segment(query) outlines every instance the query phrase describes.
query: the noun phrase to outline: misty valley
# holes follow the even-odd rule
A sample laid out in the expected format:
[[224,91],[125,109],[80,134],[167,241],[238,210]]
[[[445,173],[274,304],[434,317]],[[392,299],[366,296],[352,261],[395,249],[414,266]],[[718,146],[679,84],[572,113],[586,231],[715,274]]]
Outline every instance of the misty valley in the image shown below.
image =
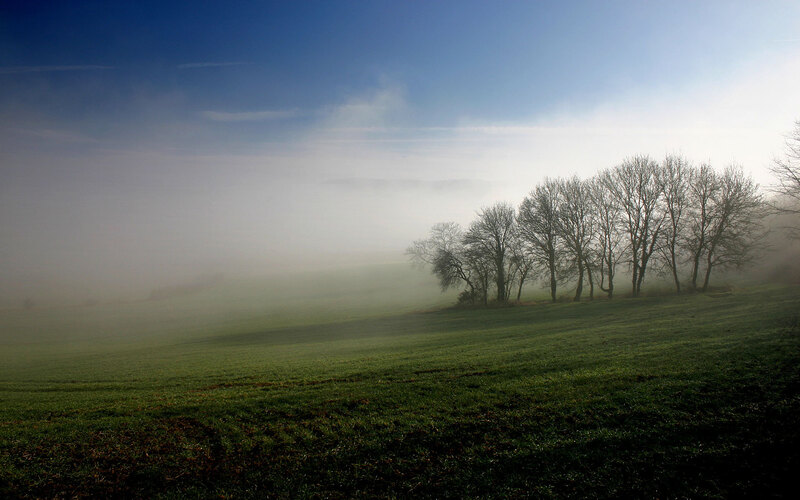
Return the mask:
[[488,2],[483,0],[242,2],[105,1],[38,2],[0,1],[0,499],[660,499],[797,498],[800,452],[800,1],[556,1]]

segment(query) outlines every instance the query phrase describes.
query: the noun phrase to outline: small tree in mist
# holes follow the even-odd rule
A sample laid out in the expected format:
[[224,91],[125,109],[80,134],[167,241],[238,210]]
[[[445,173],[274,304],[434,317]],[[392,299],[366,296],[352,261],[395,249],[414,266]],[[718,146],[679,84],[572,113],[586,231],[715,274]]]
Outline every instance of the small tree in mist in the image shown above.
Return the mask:
[[[474,296],[474,300],[469,300],[470,304],[479,299],[483,305],[488,305],[489,290],[494,277],[495,265],[493,258],[484,249],[477,246],[471,246],[465,245],[465,249],[464,253],[466,268],[472,273],[474,288],[472,292]],[[468,302],[469,295],[462,293],[459,299],[460,302]]]
[[686,215],[689,207],[689,201],[688,192],[692,174],[692,169],[689,163],[685,158],[675,155],[668,155],[661,164],[657,174],[662,194],[663,206],[665,217],[662,244],[660,248],[663,259],[670,271],[678,294],[682,291],[679,276],[680,252],[685,236]]
[[428,238],[414,241],[405,252],[416,265],[431,265],[433,274],[438,278],[441,289],[445,291],[454,287],[465,286],[461,299],[474,303],[480,294],[480,277],[463,242],[464,232],[457,223],[452,222],[436,223],[432,228]]
[[511,256],[509,251],[515,237],[516,225],[515,211],[512,206],[506,203],[499,203],[481,209],[476,220],[471,224],[464,236],[464,243],[470,251],[475,255],[476,259],[481,257],[493,263],[492,274],[494,278],[496,289],[496,298],[498,302],[505,302],[507,298],[507,272],[506,267]]
[[740,267],[751,260],[759,236],[763,234],[760,222],[765,214],[763,201],[752,178],[745,176],[741,168],[729,166],[719,178],[719,186],[712,198],[711,222],[705,254],[706,268],[702,291],[708,290],[712,267]]
[[428,265],[433,265],[435,259],[441,251],[450,251],[455,250],[462,245],[463,235],[463,231],[460,225],[454,222],[443,222],[436,224],[432,227],[428,238],[424,239],[416,240],[408,247],[405,253],[409,256],[413,263],[421,266]]
[[559,199],[559,184],[557,180],[551,179],[546,179],[543,183],[535,187],[533,191],[525,198],[519,208],[518,219],[519,234],[536,266],[543,268],[549,279],[550,294],[553,302],[557,301],[557,283],[560,264],[560,256],[559,252],[560,240],[557,223]]
[[[777,180],[777,184],[771,189],[779,198],[770,204],[776,213],[796,216],[800,214],[800,119],[795,124],[794,132],[786,138],[784,157],[774,159],[771,169]],[[794,225],[788,227],[790,236],[800,239],[800,226]]]
[[467,286],[458,300],[474,303],[480,293],[479,278],[474,271],[463,248],[460,249],[440,250],[437,254],[433,261],[432,272],[439,280],[440,285],[443,291],[463,284]]
[[623,215],[623,224],[628,240],[628,253],[630,260],[632,275],[632,296],[638,296],[651,258],[657,247],[662,227],[664,216],[659,204],[661,192],[657,176],[658,164],[648,156],[635,156],[625,160],[622,164],[612,169],[607,187],[621,207]]
[[517,230],[510,246],[511,257],[509,261],[510,270],[509,275],[507,296],[510,298],[511,288],[515,282],[517,287],[516,294],[516,300],[520,301],[524,284],[531,276],[535,272],[536,262],[533,257],[527,250],[525,242]]

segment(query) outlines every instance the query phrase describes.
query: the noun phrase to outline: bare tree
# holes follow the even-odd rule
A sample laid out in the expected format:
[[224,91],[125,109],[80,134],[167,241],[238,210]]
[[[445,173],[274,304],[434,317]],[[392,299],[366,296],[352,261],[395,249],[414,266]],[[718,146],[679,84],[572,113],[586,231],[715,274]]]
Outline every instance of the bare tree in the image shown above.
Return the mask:
[[435,224],[431,229],[429,237],[425,239],[416,240],[407,248],[405,253],[409,256],[413,263],[423,266],[426,265],[433,265],[435,259],[442,250],[447,251],[453,250],[462,245],[463,235],[463,231],[460,225],[454,222],[443,222]]
[[614,289],[614,279],[616,272],[616,267],[622,255],[621,251],[623,236],[620,230],[621,221],[621,207],[615,196],[612,195],[609,185],[613,180],[611,172],[607,170],[597,175],[592,181],[591,190],[591,197],[595,214],[598,250],[597,255],[600,265],[599,271],[601,278],[599,286],[602,291],[606,292],[609,299],[613,297]]
[[693,289],[697,289],[697,284],[702,256],[706,250],[711,238],[711,234],[714,221],[714,201],[720,188],[720,180],[710,164],[704,163],[693,174],[689,180],[688,196],[690,209],[687,214],[688,234],[684,244],[688,252],[692,267],[690,281]]
[[432,228],[428,238],[414,241],[406,252],[414,263],[421,266],[430,265],[433,273],[439,280],[442,291],[463,285],[465,289],[459,299],[473,303],[481,293],[480,271],[475,269],[473,256],[469,255],[463,242],[464,234],[460,226],[453,222],[436,223]]
[[497,291],[496,297],[498,302],[504,302],[508,299],[506,294],[507,286],[506,267],[509,256],[509,247],[515,235],[515,212],[512,206],[506,203],[498,203],[489,207],[483,208],[478,214],[478,218],[471,224],[464,237],[464,242],[470,251],[479,256],[486,256],[493,264],[492,270]]
[[524,284],[532,274],[534,272],[536,263],[532,256],[526,251],[525,243],[517,230],[513,239],[509,247],[511,257],[509,260],[509,270],[506,296],[510,298],[511,294],[511,288],[515,282],[517,286],[516,301],[520,301]]
[[711,271],[714,266],[722,267],[729,266],[740,267],[752,258],[752,252],[761,233],[760,221],[765,216],[763,200],[753,179],[745,176],[740,167],[727,167],[719,180],[719,188],[713,198],[712,221],[706,253],[706,269],[702,292],[708,289]]
[[546,179],[543,183],[537,186],[523,201],[519,208],[518,223],[520,236],[526,244],[528,253],[537,265],[546,270],[549,277],[550,294],[553,302],[557,301],[557,282],[560,259],[559,253],[560,239],[558,232],[557,224],[559,197],[559,186],[557,181],[553,179]]
[[656,174],[658,166],[649,156],[635,156],[625,160],[622,164],[612,169],[608,188],[622,209],[624,226],[629,242],[628,249],[632,274],[632,295],[639,295],[649,262],[656,248],[664,218],[663,214],[659,209],[659,201],[661,194]]
[[[771,169],[777,180],[777,184],[772,187],[772,191],[778,196],[777,200],[771,204],[775,213],[791,215],[800,215],[800,119],[795,124],[795,129],[791,135],[787,136],[785,143],[785,152],[783,158],[776,158]],[[790,236],[800,239],[800,227],[794,225],[788,227]]]
[[570,256],[570,262],[575,271],[577,279],[576,289],[574,300],[579,301],[582,295],[584,275],[587,271],[591,273],[589,265],[589,246],[593,233],[591,196],[589,183],[576,177],[560,181],[558,211],[556,222],[558,232],[565,244]]
[[474,303],[478,295],[479,289],[479,279],[475,275],[476,273],[470,264],[467,256],[463,248],[447,250],[441,249],[437,254],[432,263],[432,271],[439,280],[442,291],[458,286],[462,283],[467,286],[459,298],[460,302],[466,298],[469,302]]
[[665,217],[663,235],[663,242],[660,249],[666,264],[670,269],[677,293],[681,293],[681,285],[679,277],[679,251],[682,245],[685,231],[686,216],[689,201],[688,192],[692,171],[691,167],[685,158],[675,155],[668,155],[661,164],[658,172]]

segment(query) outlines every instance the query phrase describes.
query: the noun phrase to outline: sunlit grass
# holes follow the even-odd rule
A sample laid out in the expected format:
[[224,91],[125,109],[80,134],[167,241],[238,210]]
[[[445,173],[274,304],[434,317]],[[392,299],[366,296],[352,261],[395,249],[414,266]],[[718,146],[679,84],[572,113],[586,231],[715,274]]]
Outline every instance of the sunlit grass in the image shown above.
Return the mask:
[[152,336],[142,341],[61,351],[35,343],[13,346],[17,359],[0,369],[0,491],[46,496],[82,494],[186,495],[387,496],[721,496],[783,493],[800,458],[800,335],[795,318],[800,307],[800,289],[785,287],[759,287],[723,294],[650,297],[470,310],[362,314],[353,318],[332,316],[330,321],[224,326]]

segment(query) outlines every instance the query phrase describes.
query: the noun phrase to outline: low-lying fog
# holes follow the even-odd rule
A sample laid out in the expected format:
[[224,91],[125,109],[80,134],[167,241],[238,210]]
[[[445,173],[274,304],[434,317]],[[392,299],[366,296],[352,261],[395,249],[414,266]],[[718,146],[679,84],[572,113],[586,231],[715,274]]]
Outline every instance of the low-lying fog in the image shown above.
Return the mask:
[[401,80],[385,79],[372,90],[339,96],[320,108],[275,111],[226,112],[195,109],[178,93],[131,91],[135,96],[102,97],[109,108],[115,103],[132,112],[130,118],[97,106],[77,119],[46,111],[61,100],[87,99],[86,82],[102,89],[108,71],[67,71],[74,77],[48,86],[45,72],[21,71],[0,75],[0,169],[0,308],[21,307],[24,303],[49,304],[146,298],[160,289],[200,286],[210,276],[235,277],[373,263],[403,262],[403,251],[412,240],[425,236],[433,223],[452,220],[466,225],[479,207],[503,200],[516,205],[544,176],[590,175],[633,154],[648,154],[657,159],[674,152],[721,167],[738,163],[763,186],[772,182],[768,169],[800,111],[800,58],[792,45],[765,57],[746,61],[726,76],[704,75],[688,89],[640,89],[578,109],[568,101],[553,104],[548,111],[524,120],[499,122],[465,116],[438,124],[419,124],[422,112]]

